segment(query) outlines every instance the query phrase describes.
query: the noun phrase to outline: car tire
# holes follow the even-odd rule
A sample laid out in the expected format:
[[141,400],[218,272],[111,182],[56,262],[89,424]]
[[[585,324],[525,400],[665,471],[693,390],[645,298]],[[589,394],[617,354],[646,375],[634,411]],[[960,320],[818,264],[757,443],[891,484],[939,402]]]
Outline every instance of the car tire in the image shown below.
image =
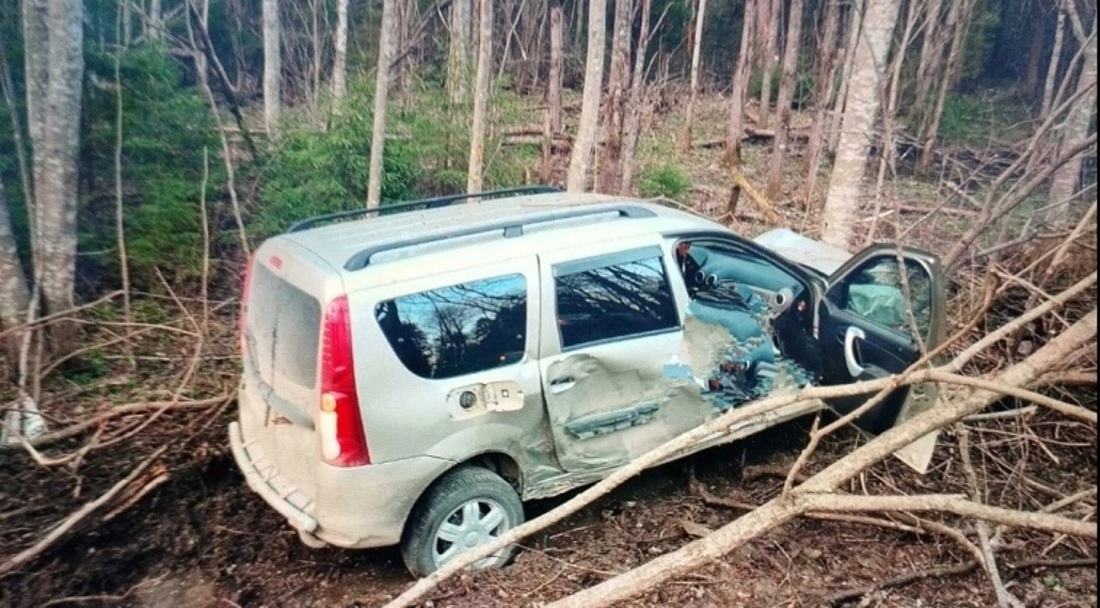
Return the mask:
[[[426,576],[462,553],[491,541],[524,521],[523,509],[517,492],[499,475],[481,467],[462,467],[445,474],[423,495],[414,508],[406,525],[401,544],[402,555],[407,568],[416,576]],[[516,547],[512,545],[472,565],[473,569],[498,568],[508,563]]]

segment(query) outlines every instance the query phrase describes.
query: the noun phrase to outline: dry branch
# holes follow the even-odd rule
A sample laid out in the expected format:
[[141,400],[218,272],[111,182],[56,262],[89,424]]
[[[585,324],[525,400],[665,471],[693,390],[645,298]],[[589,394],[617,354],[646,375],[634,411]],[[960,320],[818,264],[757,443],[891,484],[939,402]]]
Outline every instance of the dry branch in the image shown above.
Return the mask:
[[[810,387],[797,396],[776,396],[733,410],[646,453],[552,511],[511,530],[494,541],[456,557],[441,569],[422,579],[386,606],[393,608],[408,606],[422,598],[441,582],[489,554],[562,520],[642,471],[708,438],[764,416],[779,416],[778,411],[798,408],[808,413],[822,406],[820,399],[871,393],[899,386],[898,376],[848,385]],[[662,582],[679,571],[666,558],[676,555],[672,562],[694,565],[719,556],[761,533],[798,515],[798,510],[790,501],[778,502],[774,500],[708,537],[632,571],[629,578],[609,586],[612,580],[578,594],[578,603],[562,605],[596,606],[633,596],[649,587],[639,587],[647,576]],[[885,433],[810,479],[800,489],[811,492],[829,492],[871,465],[926,434],[980,410],[997,400],[1001,394],[986,390],[975,390],[968,398],[932,409]],[[1010,388],[1028,385],[1075,349],[1094,338],[1096,331],[1096,309],[1027,358],[999,375],[996,382]],[[1095,272],[1067,290],[988,335],[962,352],[949,364],[940,368],[910,372],[902,385],[928,380],[929,371],[950,373],[959,371],[980,352],[1029,323],[1090,289],[1098,277]],[[604,592],[609,599],[603,604]]]
[[109,490],[71,514],[32,546],[12,557],[0,565],[0,576],[3,576],[18,568],[36,557],[57,540],[77,525],[82,520],[90,514],[110,501],[140,475],[143,471],[166,451],[169,446],[165,445],[158,449],[140,463],[125,477],[112,486]]
[[[718,530],[708,537],[692,542],[678,550],[655,559],[638,568],[551,604],[554,608],[575,607],[595,608],[608,605],[636,596],[672,578],[683,575],[807,511],[841,511],[858,506],[848,501],[867,499],[829,494],[842,484],[898,449],[923,436],[984,408],[1000,396],[996,393],[976,389],[966,398],[953,403],[944,403],[888,431],[834,463],[801,485],[786,499],[775,499]],[[924,510],[947,510],[962,515],[1010,522],[1014,525],[1036,525],[1096,535],[1095,524],[1076,522],[1062,518],[1048,521],[1046,514],[1022,513],[977,505],[956,497],[876,497],[882,510],[908,510],[922,505],[913,503],[918,499],[927,499]],[[1025,360],[1000,373],[997,381],[1013,386],[1026,386],[1067,354],[1096,336],[1096,309],[1090,313]]]

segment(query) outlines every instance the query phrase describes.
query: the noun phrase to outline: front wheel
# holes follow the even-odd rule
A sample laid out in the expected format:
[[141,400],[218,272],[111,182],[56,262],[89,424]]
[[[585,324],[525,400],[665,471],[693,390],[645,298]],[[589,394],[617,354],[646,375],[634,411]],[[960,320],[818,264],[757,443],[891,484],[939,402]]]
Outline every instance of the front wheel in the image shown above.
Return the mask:
[[[523,522],[523,508],[516,491],[500,476],[486,469],[475,467],[463,467],[449,473],[435,483],[416,505],[406,526],[401,548],[405,563],[409,570],[419,576],[425,576],[438,569],[459,555],[490,542]],[[514,552],[514,546],[509,546],[473,564],[474,569],[496,568],[506,564]]]

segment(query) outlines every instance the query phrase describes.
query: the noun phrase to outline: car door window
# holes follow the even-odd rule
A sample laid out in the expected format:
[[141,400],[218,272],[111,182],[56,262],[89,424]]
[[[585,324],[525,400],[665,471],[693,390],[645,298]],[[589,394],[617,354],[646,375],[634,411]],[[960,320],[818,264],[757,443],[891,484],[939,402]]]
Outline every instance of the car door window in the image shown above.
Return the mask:
[[563,350],[679,328],[679,318],[659,249],[653,247],[557,265],[554,270],[557,321]]
[[[929,273],[916,260],[906,259],[901,265],[895,256],[881,256],[869,260],[850,275],[839,289],[831,290],[829,297],[835,305],[876,325],[911,339],[914,327],[922,339],[927,339],[931,325],[932,287]],[[907,316],[912,313],[912,324]]]
[[399,297],[379,303],[375,309],[375,317],[392,349],[408,370],[423,378],[449,378],[495,368],[517,362],[522,358],[525,347],[527,320],[527,284],[523,275],[516,274],[465,283]]

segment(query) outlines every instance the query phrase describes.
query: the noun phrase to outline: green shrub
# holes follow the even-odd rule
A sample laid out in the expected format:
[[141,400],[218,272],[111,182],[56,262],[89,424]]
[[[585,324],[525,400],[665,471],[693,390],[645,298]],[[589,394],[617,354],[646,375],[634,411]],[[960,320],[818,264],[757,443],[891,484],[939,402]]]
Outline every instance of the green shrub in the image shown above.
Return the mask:
[[[208,217],[215,235],[230,216],[227,210],[218,208],[216,191],[224,182],[219,143],[208,104],[193,87],[184,87],[180,66],[160,47],[146,46],[126,51],[119,59],[122,102],[122,152],[121,175],[123,186],[124,221],[130,269],[139,288],[153,282],[153,267],[175,278],[197,277],[201,272],[202,231],[200,205],[204,149],[208,151],[209,163],[207,185]],[[84,179],[89,196],[81,208],[79,243],[88,272],[112,274],[118,273],[115,220],[114,163],[117,110],[113,54],[87,51],[88,80],[108,84],[87,87],[85,103],[85,133],[83,139]]]
[[954,93],[949,93],[945,101],[937,135],[943,144],[973,145],[985,145],[988,141],[995,117],[993,104],[979,97]]
[[643,171],[638,180],[637,187],[640,194],[645,198],[663,197],[673,199],[681,198],[691,188],[691,181],[684,171],[676,165],[667,164],[656,167],[650,167]]
[[[261,181],[259,205],[249,219],[249,231],[261,238],[283,230],[296,221],[314,215],[363,207],[366,199],[373,114],[373,82],[363,79],[355,81],[341,108],[334,112],[326,130],[288,124],[281,125],[279,137],[274,140],[258,173]],[[438,84],[427,82],[415,91],[407,108],[395,100],[389,106],[381,192],[382,204],[465,191],[469,145],[469,127],[465,119],[466,111],[453,108]],[[485,143],[485,188],[504,187],[523,183],[526,168],[534,163],[536,151],[522,147],[511,147],[503,154],[498,140],[490,137]],[[495,94],[491,104],[495,125],[516,123],[521,118],[517,97],[504,92]]]

